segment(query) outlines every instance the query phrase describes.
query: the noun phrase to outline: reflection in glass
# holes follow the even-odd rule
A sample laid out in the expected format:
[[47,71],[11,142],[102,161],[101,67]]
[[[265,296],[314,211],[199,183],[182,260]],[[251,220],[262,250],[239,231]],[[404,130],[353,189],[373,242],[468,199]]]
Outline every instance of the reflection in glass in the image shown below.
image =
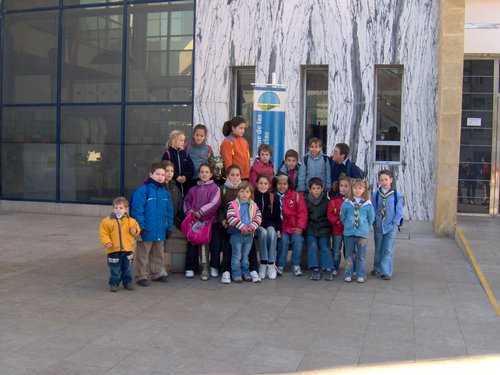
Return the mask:
[[326,153],[327,143],[328,106],[328,68],[320,69],[306,70],[306,110],[305,108],[306,120],[305,149],[307,153],[308,139],[315,137],[321,139],[323,144],[323,152]]
[[403,68],[393,67],[377,67],[376,71],[377,97],[376,136],[376,161],[399,162],[400,158],[401,130],[402,84],[403,80]]
[[192,107],[189,105],[175,105],[171,106],[127,106],[126,110],[125,153],[125,188],[126,196],[129,196],[148,175],[149,168],[152,163],[160,161],[162,156],[165,151],[165,146],[170,132],[177,129],[184,131],[187,140],[191,139],[192,126],[191,119],[191,113]]
[[3,108],[2,123],[2,197],[20,199],[55,200],[56,196],[56,147],[55,143],[56,133],[56,107],[24,107],[22,108]]
[[121,111],[119,106],[87,106],[67,107],[61,109],[61,181],[60,192],[62,201],[79,202],[109,202],[120,193],[120,117]]
[[68,9],[64,11],[63,24],[63,56],[61,102],[85,102],[89,103],[104,102],[121,102],[122,47],[122,34],[123,20],[121,7],[109,7],[107,8],[98,8]]
[[166,3],[136,4],[129,7],[130,19],[129,42],[127,61],[127,100],[138,102],[173,101],[192,101],[193,25],[194,18],[193,3],[188,3]]
[[[4,4],[4,9],[7,10],[35,9],[39,8],[57,6],[59,5],[59,0],[3,0]],[[1,6],[2,1],[0,1]]]
[[50,103],[54,103],[56,99],[57,61],[57,32],[58,24],[56,11],[46,11],[42,12],[15,14],[8,14],[4,16],[3,90],[3,104]]
[[247,127],[245,131],[244,138],[248,141],[251,155],[255,157],[256,150],[253,150],[253,87],[250,83],[255,83],[255,67],[251,67],[247,68],[238,68],[235,70],[236,88],[236,106],[234,116],[241,116],[247,120]]
[[86,5],[90,4],[107,3],[113,3],[122,1],[124,0],[63,0],[65,6],[66,5]]

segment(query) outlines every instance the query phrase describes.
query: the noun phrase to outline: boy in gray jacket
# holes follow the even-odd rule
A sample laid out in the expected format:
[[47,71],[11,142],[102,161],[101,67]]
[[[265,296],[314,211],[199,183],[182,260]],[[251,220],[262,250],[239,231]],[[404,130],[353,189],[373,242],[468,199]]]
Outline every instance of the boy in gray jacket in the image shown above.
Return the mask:
[[311,138],[308,143],[308,152],[304,157],[299,169],[299,176],[297,188],[297,191],[307,193],[309,180],[314,177],[318,177],[322,180],[325,191],[329,191],[331,187],[331,165],[330,158],[322,152],[322,141],[318,138]]

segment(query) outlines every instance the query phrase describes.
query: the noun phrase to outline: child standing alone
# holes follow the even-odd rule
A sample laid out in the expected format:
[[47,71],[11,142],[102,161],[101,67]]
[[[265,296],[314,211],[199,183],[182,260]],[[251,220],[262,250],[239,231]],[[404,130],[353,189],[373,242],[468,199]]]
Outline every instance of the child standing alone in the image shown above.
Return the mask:
[[366,180],[356,179],[351,181],[351,188],[349,198],[342,204],[340,216],[341,220],[344,225],[344,239],[346,251],[345,272],[344,282],[351,282],[353,274],[353,266],[356,271],[357,283],[364,283],[366,278],[365,271],[365,263],[366,251],[370,227],[373,223],[375,218],[375,213],[368,194],[368,185]]
[[389,170],[381,170],[378,174],[379,188],[372,196],[372,201],[375,206],[374,236],[375,242],[374,266],[371,273],[374,277],[380,275],[383,280],[390,280],[393,274],[394,252],[394,246],[395,238],[403,216],[403,199],[400,193],[393,188],[393,176]]
[[107,263],[110,271],[109,284],[111,292],[117,292],[121,281],[125,289],[129,290],[133,290],[132,279],[132,263],[134,248],[134,240],[140,233],[140,227],[136,220],[128,216],[129,203],[125,197],[117,197],[113,202],[113,212],[107,217],[102,220],[100,224],[100,236],[101,242],[106,249],[107,259]]
[[261,212],[256,204],[251,198],[253,190],[251,185],[246,181],[242,181],[238,188],[238,198],[231,202],[228,207],[227,220],[229,227],[228,231],[231,235],[230,243],[232,248],[231,269],[233,280],[237,283],[241,283],[243,279],[246,281],[252,281],[252,277],[250,274],[249,255],[252,245],[255,232],[260,225],[262,220]]

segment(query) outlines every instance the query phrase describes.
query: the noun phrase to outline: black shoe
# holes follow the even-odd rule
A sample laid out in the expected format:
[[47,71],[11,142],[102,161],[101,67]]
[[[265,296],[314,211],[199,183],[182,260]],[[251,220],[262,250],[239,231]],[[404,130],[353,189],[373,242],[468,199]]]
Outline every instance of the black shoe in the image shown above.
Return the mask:
[[130,290],[134,290],[134,288],[132,284],[128,284],[123,286],[125,288],[123,289]]
[[380,276],[380,272],[376,271],[377,270],[372,270],[370,273],[370,275],[375,276]]
[[381,275],[381,278],[384,280],[391,280],[391,276],[385,275]]
[[117,292],[118,290],[118,286],[110,286],[110,292]]
[[141,286],[142,287],[146,287],[150,286],[150,284],[148,280],[146,279],[142,279],[137,281],[137,285]]
[[164,276],[161,276],[155,279],[152,279],[152,281],[165,283],[168,282],[168,276],[162,275]]

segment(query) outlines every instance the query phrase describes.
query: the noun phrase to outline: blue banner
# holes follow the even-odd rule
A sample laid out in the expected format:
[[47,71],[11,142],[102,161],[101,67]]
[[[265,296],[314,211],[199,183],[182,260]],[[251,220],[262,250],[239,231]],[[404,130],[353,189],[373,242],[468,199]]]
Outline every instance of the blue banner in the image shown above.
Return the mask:
[[285,151],[284,147],[285,135],[285,111],[287,96],[286,87],[281,85],[255,84],[254,94],[253,138],[253,148],[256,153],[260,144],[268,144],[272,146],[273,150],[272,161],[275,167],[275,172],[279,168],[283,160]]

